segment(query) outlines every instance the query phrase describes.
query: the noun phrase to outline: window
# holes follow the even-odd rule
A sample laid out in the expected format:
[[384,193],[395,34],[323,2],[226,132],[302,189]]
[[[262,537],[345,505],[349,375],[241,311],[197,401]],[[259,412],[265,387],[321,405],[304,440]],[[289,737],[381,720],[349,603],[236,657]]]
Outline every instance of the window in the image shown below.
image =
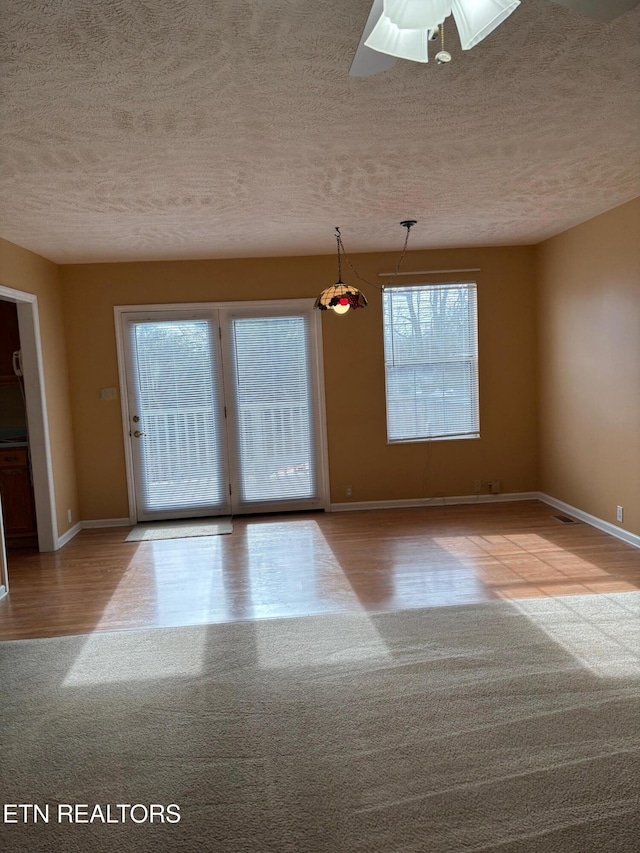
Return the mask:
[[388,442],[400,442],[450,438],[479,438],[477,331],[477,289],[475,283],[451,284],[417,285],[388,288],[383,295],[383,312]]

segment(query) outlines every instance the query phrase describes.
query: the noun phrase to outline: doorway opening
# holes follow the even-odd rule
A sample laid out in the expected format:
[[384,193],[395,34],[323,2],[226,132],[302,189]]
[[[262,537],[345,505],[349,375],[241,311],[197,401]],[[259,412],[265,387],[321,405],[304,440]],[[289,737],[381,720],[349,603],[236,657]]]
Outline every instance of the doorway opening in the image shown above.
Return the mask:
[[29,445],[28,427],[17,304],[0,298],[0,499],[2,503],[4,534],[7,549],[38,546],[33,482]]
[[[37,299],[36,295],[0,285],[0,306],[11,330],[1,334],[7,352],[0,359],[1,387],[5,389],[2,410],[8,422],[4,429],[12,431],[13,435],[0,431],[10,441],[0,443],[1,452],[6,455],[3,478],[4,501],[17,502],[3,513],[5,520],[0,527],[0,596],[6,593],[8,586],[6,543],[7,533],[17,533],[17,537],[9,536],[9,541],[14,541],[24,534],[33,537],[40,551],[54,551],[58,546],[57,525],[55,515],[54,487],[49,438]],[[31,528],[13,529],[14,523],[23,524],[32,511],[36,516],[29,521]],[[20,425],[23,417],[26,426]],[[15,324],[17,318],[17,335]]]

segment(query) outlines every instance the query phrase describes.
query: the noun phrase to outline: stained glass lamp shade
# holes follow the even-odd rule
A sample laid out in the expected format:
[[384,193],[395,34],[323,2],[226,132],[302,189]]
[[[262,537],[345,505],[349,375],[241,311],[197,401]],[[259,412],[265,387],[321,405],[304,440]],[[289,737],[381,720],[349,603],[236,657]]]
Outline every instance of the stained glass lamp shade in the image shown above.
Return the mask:
[[348,310],[366,307],[368,303],[365,295],[352,286],[344,284],[341,280],[323,290],[317,298],[314,307],[321,310],[333,309],[336,313],[341,314],[346,313]]

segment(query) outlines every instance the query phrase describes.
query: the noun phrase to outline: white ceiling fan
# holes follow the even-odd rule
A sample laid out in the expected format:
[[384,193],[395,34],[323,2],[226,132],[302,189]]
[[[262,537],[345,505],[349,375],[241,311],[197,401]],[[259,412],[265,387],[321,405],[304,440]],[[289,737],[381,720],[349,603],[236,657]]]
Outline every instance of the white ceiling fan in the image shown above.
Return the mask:
[[[367,77],[390,69],[399,57],[419,62],[428,62],[428,42],[438,40],[441,25],[449,15],[453,15],[460,37],[462,49],[466,50],[472,48],[499,26],[520,4],[520,0],[374,0],[349,72],[350,76]],[[609,22],[636,7],[640,0],[549,0],[552,2],[602,22]],[[436,58],[439,63],[448,61],[451,57],[442,44]]]

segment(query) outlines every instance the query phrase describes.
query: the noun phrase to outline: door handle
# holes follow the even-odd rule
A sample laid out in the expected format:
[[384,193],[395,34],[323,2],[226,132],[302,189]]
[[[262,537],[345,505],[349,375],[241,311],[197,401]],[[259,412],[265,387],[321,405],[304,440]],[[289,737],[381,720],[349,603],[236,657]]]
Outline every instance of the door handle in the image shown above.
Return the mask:
[[138,438],[144,436],[145,434],[145,433],[138,430],[135,430],[133,434],[134,436],[134,437]]

